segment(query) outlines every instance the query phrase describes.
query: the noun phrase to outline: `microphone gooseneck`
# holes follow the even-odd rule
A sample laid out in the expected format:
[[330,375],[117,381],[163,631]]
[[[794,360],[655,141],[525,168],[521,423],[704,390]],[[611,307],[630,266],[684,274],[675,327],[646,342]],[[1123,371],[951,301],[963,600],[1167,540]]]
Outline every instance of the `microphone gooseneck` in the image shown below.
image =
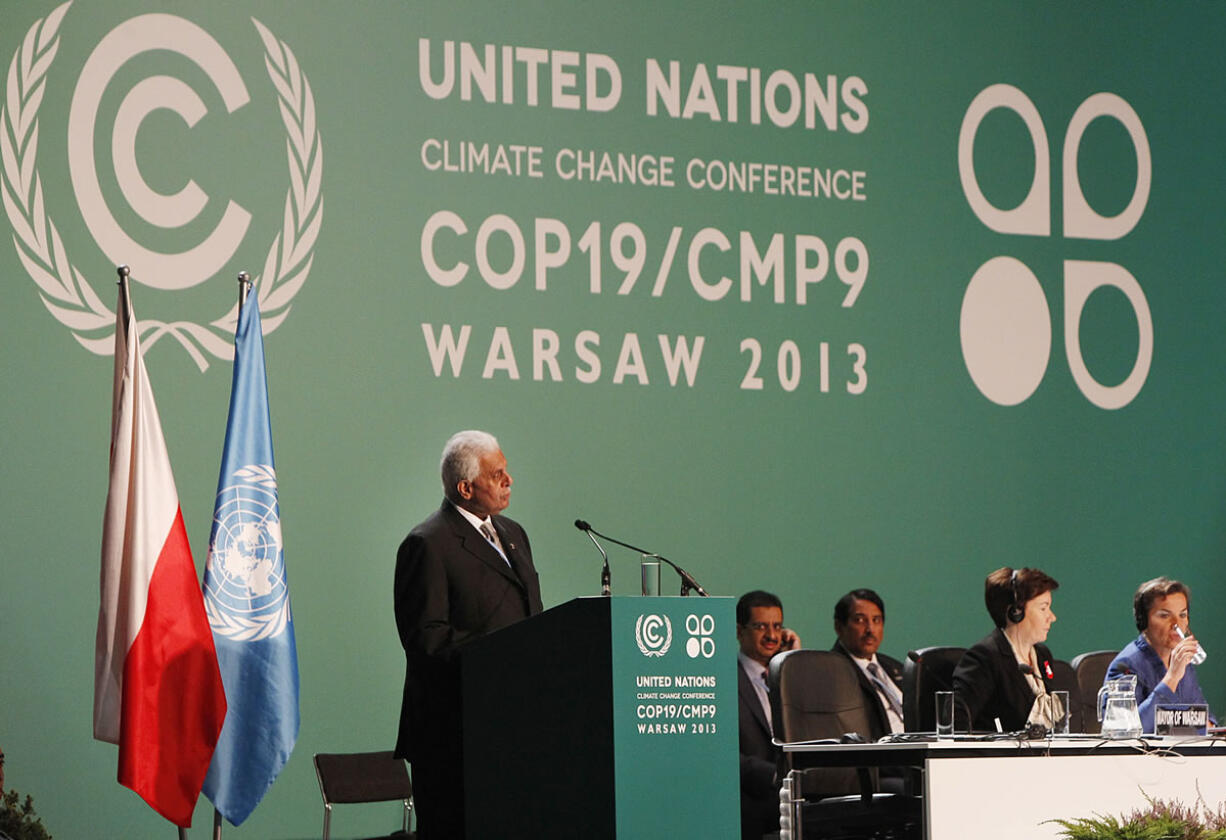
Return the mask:
[[606,597],[611,595],[611,577],[609,564],[607,554],[593,535],[590,524],[581,519],[576,519],[574,523],[576,528],[586,533],[589,537],[603,558],[603,563],[601,575],[601,596]]
[[576,519],[574,525],[580,530],[587,532],[595,544],[594,534],[613,543],[644,555],[655,557],[665,563],[676,572],[681,580],[680,594],[685,597],[691,591],[697,592],[700,596],[708,597],[708,593],[690,574],[667,558],[660,555],[619,540],[595,530],[589,523],[581,519]]

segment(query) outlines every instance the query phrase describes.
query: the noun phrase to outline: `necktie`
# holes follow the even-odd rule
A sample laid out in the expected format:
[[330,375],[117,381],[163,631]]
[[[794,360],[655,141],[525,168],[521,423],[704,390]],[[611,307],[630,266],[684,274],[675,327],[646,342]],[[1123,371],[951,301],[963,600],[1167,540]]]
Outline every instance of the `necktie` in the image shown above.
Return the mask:
[[491,524],[487,522],[483,522],[479,528],[482,534],[503,558],[510,566],[509,559],[503,549]]
[[884,682],[885,678],[879,666],[876,662],[871,662],[866,666],[871,678],[877,686],[880,693],[884,695],[889,705],[891,710],[901,718],[902,716],[902,710],[900,702],[895,698],[894,694]]
[[766,701],[762,703],[765,716],[769,727],[773,729],[773,717],[769,697],[770,693],[768,677],[768,670],[763,669],[762,674],[762,683],[765,688],[765,696],[758,699]]

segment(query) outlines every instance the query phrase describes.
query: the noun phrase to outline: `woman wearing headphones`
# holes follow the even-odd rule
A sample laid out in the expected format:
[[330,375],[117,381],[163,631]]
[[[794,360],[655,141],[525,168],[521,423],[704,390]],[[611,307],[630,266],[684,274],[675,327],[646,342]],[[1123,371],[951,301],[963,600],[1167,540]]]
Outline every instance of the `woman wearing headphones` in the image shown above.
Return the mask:
[[1159,577],[1141,584],[1136,591],[1133,602],[1135,623],[1141,634],[1122,650],[1110,665],[1106,676],[1107,680],[1130,674],[1137,675],[1136,693],[1143,732],[1154,733],[1155,707],[1159,704],[1207,703],[1196,676],[1199,646],[1190,632],[1188,624],[1190,591],[1184,583],[1165,577]]
[[1058,582],[1038,569],[1003,567],[989,574],[985,582],[985,605],[997,629],[966,651],[955,670],[953,679],[959,711],[969,714],[973,731],[1010,732],[1023,730],[1034,724],[1051,727],[1051,704],[1048,698],[1054,676],[1051,651],[1043,644],[1056,617],[1052,610],[1052,591],[1058,588]]

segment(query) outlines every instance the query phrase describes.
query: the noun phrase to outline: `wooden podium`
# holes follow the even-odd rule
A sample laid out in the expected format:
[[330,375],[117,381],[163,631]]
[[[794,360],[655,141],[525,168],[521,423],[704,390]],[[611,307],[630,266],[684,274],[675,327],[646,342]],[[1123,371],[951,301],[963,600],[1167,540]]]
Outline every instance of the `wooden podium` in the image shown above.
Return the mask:
[[467,837],[472,838],[659,839],[702,838],[734,840],[739,836],[739,793],[735,619],[733,599],[686,597],[593,597],[576,599],[475,641],[462,655]]

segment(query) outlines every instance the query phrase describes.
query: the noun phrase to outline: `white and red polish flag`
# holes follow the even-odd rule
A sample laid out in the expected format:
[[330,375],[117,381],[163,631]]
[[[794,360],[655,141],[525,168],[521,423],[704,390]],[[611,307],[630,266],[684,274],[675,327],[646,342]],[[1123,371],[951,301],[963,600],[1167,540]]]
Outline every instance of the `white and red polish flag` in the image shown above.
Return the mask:
[[118,781],[136,792],[157,812],[180,827],[188,827],[225,718],[226,702],[212,636],[185,529],[160,421],[141,352],[125,276],[121,282],[117,310],[110,477],[103,527],[101,558],[101,595],[96,642],[94,738],[119,745]]

